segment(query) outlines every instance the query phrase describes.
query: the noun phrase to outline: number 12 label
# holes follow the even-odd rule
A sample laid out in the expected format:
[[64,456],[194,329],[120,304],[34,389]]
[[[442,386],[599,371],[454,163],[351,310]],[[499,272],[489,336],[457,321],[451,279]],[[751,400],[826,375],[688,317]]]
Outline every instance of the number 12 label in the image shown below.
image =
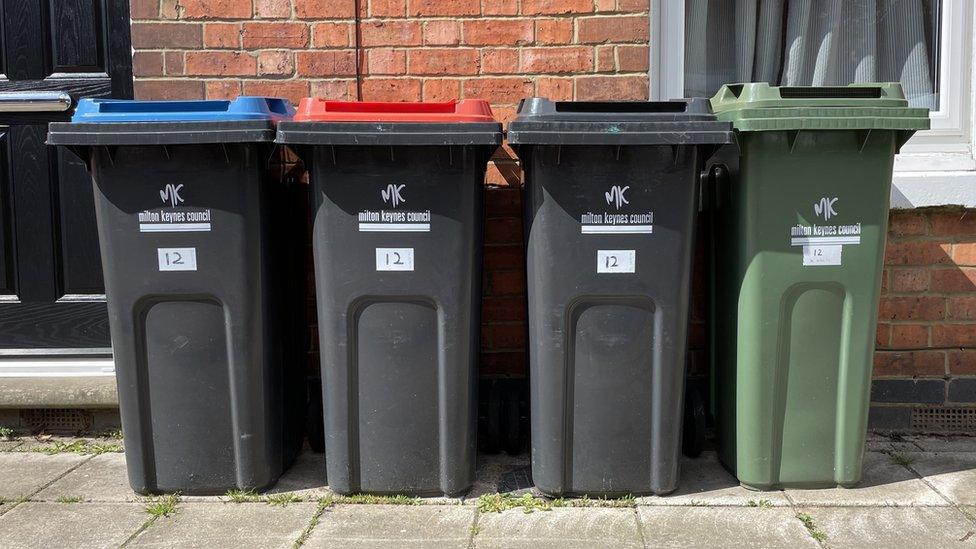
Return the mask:
[[158,260],[158,267],[159,271],[197,271],[196,248],[157,248]]
[[636,250],[598,250],[597,255],[597,273],[635,273],[636,263]]
[[414,271],[414,248],[376,248],[376,271]]

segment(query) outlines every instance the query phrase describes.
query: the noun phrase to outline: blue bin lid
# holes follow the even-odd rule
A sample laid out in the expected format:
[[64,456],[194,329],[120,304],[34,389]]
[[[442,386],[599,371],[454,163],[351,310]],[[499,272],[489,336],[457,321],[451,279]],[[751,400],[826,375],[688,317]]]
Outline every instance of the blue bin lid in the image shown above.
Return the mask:
[[81,99],[72,118],[73,123],[205,122],[249,121],[255,120],[276,122],[282,120],[290,119],[294,114],[294,109],[286,99],[243,96],[233,100],[177,100],[155,101],[105,99]]

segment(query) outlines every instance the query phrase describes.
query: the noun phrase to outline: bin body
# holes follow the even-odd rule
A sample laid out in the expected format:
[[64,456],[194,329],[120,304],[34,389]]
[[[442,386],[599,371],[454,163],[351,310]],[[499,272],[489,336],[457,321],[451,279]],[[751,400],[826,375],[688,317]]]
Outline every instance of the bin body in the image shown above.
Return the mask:
[[700,169],[713,148],[729,140],[728,124],[715,123],[704,101],[657,103],[558,103],[532,98],[521,105],[518,118],[510,125],[509,138],[522,160],[526,176],[525,196],[533,480],[540,490],[550,495],[581,494],[604,496],[672,492],[677,486],[685,374],[685,357],[694,226],[697,214]]
[[254,119],[207,109],[221,108],[197,102],[145,102],[111,101],[82,103],[74,119],[86,122],[51,125],[50,143],[70,146],[87,162],[93,177],[96,211],[130,484],[139,493],[223,494],[230,489],[264,489],[273,484],[301,448],[301,392],[305,361],[292,347],[295,335],[283,328],[304,303],[295,303],[294,292],[284,291],[288,266],[301,246],[273,244],[273,237],[304,239],[304,232],[292,236],[293,220],[282,215],[294,190],[277,188],[269,177],[267,164],[274,134],[273,121],[291,113],[290,107],[280,101],[245,98],[229,105],[248,103],[257,111]]
[[[487,160],[501,140],[500,126],[492,120],[487,105],[476,102],[439,104],[442,112],[422,112],[436,105],[339,103],[305,100],[294,122],[280,124],[278,140],[295,148],[311,173],[314,251],[328,477],[330,488],[340,493],[461,494],[473,483],[476,443],[477,367],[479,354],[483,183]],[[475,116],[474,122],[456,121],[466,109],[480,106],[488,113]]]
[[915,130],[928,127],[927,110],[908,109],[898,85],[838,88],[773,88],[763,83],[724,87],[712,102],[719,118],[734,123],[737,143],[720,152],[710,174],[709,197],[711,276],[710,336],[714,402],[722,462],[748,487],[760,489],[852,485],[860,481],[894,154]]

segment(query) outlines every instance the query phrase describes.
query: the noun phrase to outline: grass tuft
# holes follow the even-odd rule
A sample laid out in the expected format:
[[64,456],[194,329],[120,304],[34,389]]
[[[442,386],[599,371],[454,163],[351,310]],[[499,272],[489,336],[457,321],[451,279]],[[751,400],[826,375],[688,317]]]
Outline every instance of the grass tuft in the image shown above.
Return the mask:
[[167,517],[175,513],[180,502],[181,498],[179,493],[155,497],[151,497],[144,500],[147,505],[145,509],[147,513],[154,517]]
[[14,429],[6,426],[0,426],[0,440],[10,440],[14,437],[15,431]]
[[334,504],[332,497],[324,497],[319,502],[318,508],[310,520],[309,523],[301,533],[299,537],[293,544],[293,549],[298,549],[303,546],[310,536],[312,532],[319,522],[324,511]]
[[772,502],[766,499],[761,499],[757,501],[755,500],[749,500],[747,503],[749,507],[757,507],[761,509],[768,509],[773,507]]
[[797,513],[796,518],[800,520],[812,538],[817,541],[823,543],[826,539],[826,535],[818,529],[811,516],[804,513]]
[[72,496],[60,495],[54,500],[58,503],[67,504],[77,503],[81,503],[83,500],[82,496]]
[[[480,512],[494,512],[499,513],[503,511],[515,508],[521,508],[525,514],[532,513],[537,510],[548,511],[553,508],[553,504],[550,502],[541,498],[537,498],[528,493],[523,494],[519,497],[515,497],[510,494],[485,494],[479,497],[477,501],[477,507]],[[565,500],[560,500],[560,506],[565,503]]]
[[39,446],[32,448],[32,451],[51,455],[65,453],[72,453],[80,455],[99,455],[107,453],[119,453],[124,451],[122,445],[117,443],[104,443],[87,440],[77,440],[72,442],[67,442],[57,441],[50,445]]
[[908,467],[913,463],[914,459],[910,457],[900,454],[894,453],[889,454],[891,462],[897,465],[904,467]]
[[268,505],[285,507],[291,503],[295,503],[304,501],[304,498],[293,493],[281,493],[279,494],[273,494],[265,497],[265,501]]
[[370,505],[375,504],[398,505],[420,505],[423,501],[418,497],[412,497],[404,495],[384,495],[362,494],[355,494],[347,496],[337,496],[331,499],[332,503],[337,504],[365,504]]
[[260,500],[260,496],[252,489],[234,489],[226,491],[225,497],[234,503],[245,503],[256,502]]

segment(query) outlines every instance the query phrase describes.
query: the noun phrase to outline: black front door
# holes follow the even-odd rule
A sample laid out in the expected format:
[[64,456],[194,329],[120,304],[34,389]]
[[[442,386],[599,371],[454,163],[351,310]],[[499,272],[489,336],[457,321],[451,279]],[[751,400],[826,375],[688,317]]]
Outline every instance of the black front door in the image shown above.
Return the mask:
[[68,151],[44,145],[48,122],[69,120],[64,93],[75,103],[82,97],[132,98],[132,84],[128,0],[0,0],[0,201],[0,358],[25,355],[104,355],[111,351],[90,180],[83,164]]

